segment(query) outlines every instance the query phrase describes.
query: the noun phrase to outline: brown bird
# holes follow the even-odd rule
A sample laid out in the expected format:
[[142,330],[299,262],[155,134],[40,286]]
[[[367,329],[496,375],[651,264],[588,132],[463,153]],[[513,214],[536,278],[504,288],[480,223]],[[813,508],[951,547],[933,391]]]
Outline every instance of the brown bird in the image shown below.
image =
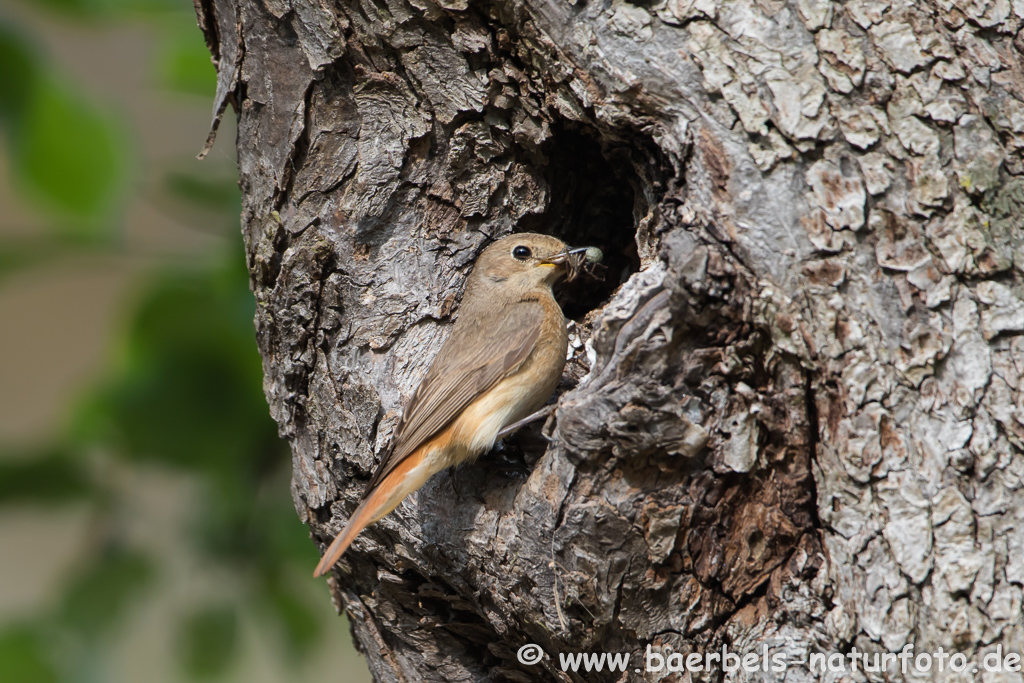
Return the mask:
[[320,577],[331,569],[361,531],[396,508],[407,496],[424,485],[431,476],[445,468],[476,457],[492,447],[500,431],[539,409],[556,388],[565,363],[568,339],[565,318],[552,293],[552,285],[567,272],[573,277],[584,262],[595,263],[602,257],[598,248],[571,249],[554,237],[523,232],[500,239],[483,251],[468,279],[456,324],[409,402],[396,428],[391,450],[379,464],[344,530],[333,540],[313,574]]

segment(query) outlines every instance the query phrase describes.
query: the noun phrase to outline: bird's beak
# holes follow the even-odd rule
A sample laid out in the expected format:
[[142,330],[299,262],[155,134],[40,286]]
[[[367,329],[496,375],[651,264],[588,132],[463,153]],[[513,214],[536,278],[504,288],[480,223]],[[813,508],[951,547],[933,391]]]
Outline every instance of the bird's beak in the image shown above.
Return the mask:
[[589,273],[593,274],[590,268],[599,263],[603,257],[601,250],[595,247],[582,247],[578,248],[567,248],[561,252],[541,261],[539,264],[554,267],[564,266],[567,280],[572,281],[577,277],[582,269]]
[[568,248],[561,252],[545,259],[541,259],[539,263],[554,265],[564,265],[573,255],[577,254],[586,253],[589,247],[581,247],[579,248]]

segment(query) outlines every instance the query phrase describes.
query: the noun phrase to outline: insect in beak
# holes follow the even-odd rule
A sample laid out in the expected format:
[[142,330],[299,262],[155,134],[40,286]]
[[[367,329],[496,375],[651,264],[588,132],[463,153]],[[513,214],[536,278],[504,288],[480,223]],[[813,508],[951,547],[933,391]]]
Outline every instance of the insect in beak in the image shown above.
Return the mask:
[[573,281],[579,274],[581,268],[593,276],[591,268],[599,263],[604,255],[598,247],[579,247],[565,250],[546,259],[541,260],[542,264],[559,265],[565,265],[567,281]]

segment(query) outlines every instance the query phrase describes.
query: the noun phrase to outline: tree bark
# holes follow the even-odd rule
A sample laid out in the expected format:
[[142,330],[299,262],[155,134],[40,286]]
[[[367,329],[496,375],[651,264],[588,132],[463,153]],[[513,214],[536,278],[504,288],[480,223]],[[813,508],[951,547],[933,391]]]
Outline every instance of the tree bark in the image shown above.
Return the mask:
[[[877,674],[820,674],[808,665],[812,653],[953,651],[979,662],[991,650],[1022,653],[1024,567],[1024,243],[1019,218],[1024,212],[1024,66],[1019,49],[1024,6],[1016,0],[943,0],[895,6],[871,0],[610,1],[606,0],[194,0],[219,73],[214,123],[230,102],[237,112],[244,231],[270,410],[293,447],[295,507],[320,544],[328,542],[352,511],[407,399],[458,313],[459,291],[475,257],[490,240],[514,230],[540,230],[609,254],[603,281],[587,280],[560,293],[572,326],[571,355],[554,415],[545,426],[524,430],[475,463],[441,475],[359,539],[330,580],[332,593],[378,681],[685,680],[680,674],[634,672],[648,652],[763,651],[786,655],[789,671],[733,671],[728,680],[881,680]],[[562,672],[557,652],[631,652],[628,674]],[[976,680],[970,668],[961,674],[890,674],[888,680]],[[548,657],[530,667],[516,658],[523,643],[540,644]]]

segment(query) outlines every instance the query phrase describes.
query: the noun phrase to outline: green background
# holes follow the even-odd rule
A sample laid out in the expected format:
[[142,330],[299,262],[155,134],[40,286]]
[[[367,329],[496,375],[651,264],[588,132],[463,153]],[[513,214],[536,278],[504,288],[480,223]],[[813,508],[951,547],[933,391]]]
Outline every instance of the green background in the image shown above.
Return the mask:
[[209,126],[215,74],[188,0],[0,0],[0,678],[1,683],[242,680],[246,681],[369,680],[364,663],[352,648],[345,619],[334,615],[325,583],[309,577],[318,555],[293,509],[289,491],[290,455],[267,412],[252,322],[253,312],[239,230],[239,201],[230,110],[213,152],[204,162],[195,160]]

